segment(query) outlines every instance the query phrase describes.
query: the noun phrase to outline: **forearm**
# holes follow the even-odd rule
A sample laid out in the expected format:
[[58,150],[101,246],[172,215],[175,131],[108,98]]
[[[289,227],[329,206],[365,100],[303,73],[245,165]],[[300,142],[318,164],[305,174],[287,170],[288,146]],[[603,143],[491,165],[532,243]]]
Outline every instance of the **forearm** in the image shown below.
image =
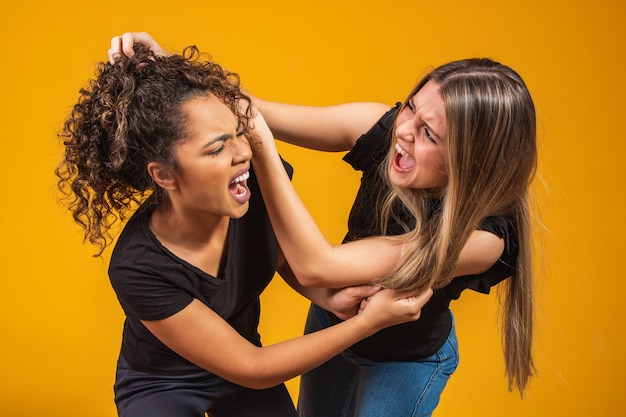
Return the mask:
[[299,146],[322,151],[338,152],[350,150],[361,135],[367,132],[389,107],[378,103],[350,103],[331,106],[307,106],[281,103],[263,100],[253,96],[253,102],[255,106],[263,115],[274,135],[279,140]]
[[[258,348],[256,357],[251,361],[260,373],[259,381],[270,384],[277,383],[308,371],[343,351],[355,343],[369,336],[386,327],[418,319],[422,308],[432,295],[430,289],[418,295],[401,294],[388,290],[384,290],[372,295],[364,308],[358,315],[338,324],[298,338],[264,348]],[[274,366],[269,375],[266,372]]]
[[222,318],[195,298],[190,305],[174,315],[162,320],[142,322],[150,332],[173,351],[200,367],[232,382],[252,388],[265,388],[273,386],[321,364],[359,340],[372,334],[384,326],[415,319],[411,315],[416,309],[408,308],[406,312],[402,311],[387,315],[393,317],[383,317],[392,308],[396,307],[398,303],[386,303],[379,314],[362,315],[355,317],[337,328],[333,327],[314,334],[304,336],[266,347],[258,347],[252,344]]
[[[318,282],[311,278],[321,260],[332,256],[333,248],[319,229],[308,211],[298,196],[287,176],[274,172],[279,161],[276,154],[267,152],[264,148],[261,152],[255,150],[253,163],[273,227],[288,262],[299,282],[306,287],[324,286],[324,282]],[[262,151],[264,156],[257,158]],[[341,283],[337,283],[338,286],[346,286]]]
[[330,311],[327,294],[327,289],[318,287],[308,287],[301,284],[294,275],[290,268],[280,268],[279,273],[283,279],[290,287],[313,303],[322,307]]
[[288,262],[299,281],[305,286],[338,288],[368,283],[380,278],[393,269],[399,258],[401,248],[384,238],[370,239],[335,246],[328,242],[299,198],[283,168],[279,157],[272,145],[265,144],[260,148],[254,150],[253,163],[273,227]]
[[313,303],[334,314],[343,320],[346,320],[356,315],[358,312],[363,300],[373,296],[380,290],[380,286],[363,285],[348,287],[339,289],[335,289],[312,287],[305,287],[297,280],[291,269],[280,252],[278,266],[277,270],[285,282],[296,291],[308,299]]
[[362,339],[376,333],[371,327],[364,324],[360,317],[357,316],[346,321],[322,330],[280,343],[256,349],[255,355],[251,357],[250,362],[251,367],[246,378],[235,382],[256,389],[271,387],[304,373],[320,365],[348,348]]
[[368,304],[360,314],[344,322],[326,329],[267,347],[258,347],[252,344],[222,318],[196,298],[184,309],[165,319],[142,322],[150,332],[173,351],[200,367],[232,382],[252,388],[265,388],[273,386],[309,370],[319,365],[363,338],[370,336],[382,328],[418,319],[421,309],[432,293],[425,293],[418,296],[408,297],[390,291],[380,292],[372,296]]

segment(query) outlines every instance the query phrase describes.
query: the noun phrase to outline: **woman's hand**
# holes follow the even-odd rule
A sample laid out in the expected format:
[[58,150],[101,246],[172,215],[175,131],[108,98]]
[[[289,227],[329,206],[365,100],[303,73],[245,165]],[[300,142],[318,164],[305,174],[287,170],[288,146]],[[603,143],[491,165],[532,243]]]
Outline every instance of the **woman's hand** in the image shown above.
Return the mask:
[[338,289],[327,288],[323,289],[325,296],[325,303],[322,307],[331,312],[341,319],[346,320],[356,315],[361,308],[362,302],[376,293],[382,288],[376,285],[362,285],[360,286],[354,286]]
[[423,307],[429,300],[433,293],[432,289],[428,289],[420,294],[415,295],[413,292],[400,292],[387,289],[383,289],[372,296],[365,299],[361,302],[361,306],[358,317],[371,321],[373,326],[379,330],[386,327],[419,319]]
[[257,108],[252,108],[254,116],[251,122],[251,133],[260,140],[253,140],[251,144],[253,155],[253,162],[256,156],[274,154],[278,155],[278,151],[274,139],[273,133],[271,131],[262,115]]
[[108,56],[111,63],[115,63],[115,58],[123,54],[131,58],[134,54],[133,48],[135,44],[141,43],[147,46],[157,55],[168,55],[168,52],[163,49],[147,32],[127,32],[120,36],[116,36],[111,39],[111,47],[108,51]]

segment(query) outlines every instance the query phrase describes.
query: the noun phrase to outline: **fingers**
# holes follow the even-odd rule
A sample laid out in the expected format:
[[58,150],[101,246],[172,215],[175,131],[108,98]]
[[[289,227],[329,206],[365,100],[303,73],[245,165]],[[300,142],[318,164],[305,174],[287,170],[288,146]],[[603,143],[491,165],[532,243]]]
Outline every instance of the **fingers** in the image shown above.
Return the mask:
[[422,309],[430,299],[434,291],[430,288],[417,295],[412,294],[410,296],[398,299],[396,300],[398,301],[406,303],[410,311],[412,311],[416,318],[419,318]]
[[362,285],[364,286],[350,287],[353,292],[351,295],[355,298],[359,298],[361,299],[359,307],[358,313],[361,313],[366,307],[369,302],[370,298],[380,291],[381,291],[382,287],[377,285]]
[[432,288],[428,288],[428,289],[418,296],[419,300],[424,302],[424,305],[431,298],[433,294],[433,290]]
[[123,55],[131,58],[134,54],[134,44],[140,42],[138,39],[136,34],[131,32],[127,32],[120,36],[116,36],[111,39],[111,46],[108,52],[109,62],[114,63],[116,59]]
[[382,289],[377,285],[361,285],[347,288],[350,296],[356,299],[364,299],[372,296]]
[[126,32],[121,37],[121,52],[128,57],[132,57],[134,54],[134,45],[137,43],[142,43],[140,34],[132,32]]
[[329,301],[329,306],[334,314],[341,319],[345,320],[357,314],[361,305],[362,300],[373,295],[380,290],[380,286],[364,285],[341,288],[327,289],[325,291],[326,296]]
[[433,294],[433,289],[429,288],[420,293],[416,293],[415,291],[402,291],[390,290],[393,295],[393,298],[397,300],[407,300],[411,302],[420,303],[426,304]]
[[368,297],[367,297],[361,300],[358,311],[358,314],[362,313],[367,306],[367,305],[369,302],[370,298]]
[[111,39],[111,46],[108,53],[109,62],[114,63],[119,56],[124,55],[131,58],[134,54],[134,45],[140,43],[141,43],[147,46],[157,55],[167,55],[167,52],[153,39],[151,35],[146,32],[127,32],[120,36],[116,36]]
[[122,45],[121,46],[122,39],[120,36],[116,36],[111,39],[111,45],[109,51],[108,49],[108,53],[109,63],[114,64],[116,59],[121,55]]
[[422,307],[428,302],[433,294],[433,290],[430,288],[428,288],[420,294],[416,295],[418,296],[413,296],[417,303],[420,303]]
[[363,299],[360,306],[359,312],[365,311],[367,306],[375,304],[380,308],[385,305],[387,306],[385,309],[393,308],[398,315],[403,316],[411,320],[417,320],[421,314],[421,310],[431,297],[434,292],[430,288],[417,295],[413,292],[401,292],[385,289],[381,290],[374,295],[370,297]]

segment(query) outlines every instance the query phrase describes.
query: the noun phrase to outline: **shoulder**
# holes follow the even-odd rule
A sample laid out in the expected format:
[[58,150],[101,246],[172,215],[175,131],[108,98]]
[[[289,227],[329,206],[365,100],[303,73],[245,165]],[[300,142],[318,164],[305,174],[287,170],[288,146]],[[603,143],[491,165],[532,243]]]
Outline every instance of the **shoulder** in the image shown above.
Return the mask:
[[388,149],[390,141],[390,136],[398,110],[399,110],[401,103],[397,103],[393,108],[385,107],[384,110],[378,109],[381,114],[373,125],[369,124],[369,129],[359,137],[350,152],[345,155],[343,159],[351,165],[354,169],[359,170],[366,171],[370,168],[375,169],[383,161]]

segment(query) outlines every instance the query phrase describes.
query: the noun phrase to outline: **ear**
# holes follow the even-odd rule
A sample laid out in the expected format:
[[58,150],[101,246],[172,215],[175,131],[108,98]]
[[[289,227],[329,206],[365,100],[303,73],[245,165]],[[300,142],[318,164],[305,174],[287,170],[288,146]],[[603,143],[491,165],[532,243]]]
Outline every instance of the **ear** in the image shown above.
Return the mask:
[[155,182],[159,186],[166,190],[174,190],[176,187],[176,180],[174,176],[171,168],[159,162],[150,162],[147,166],[147,170],[149,174]]

